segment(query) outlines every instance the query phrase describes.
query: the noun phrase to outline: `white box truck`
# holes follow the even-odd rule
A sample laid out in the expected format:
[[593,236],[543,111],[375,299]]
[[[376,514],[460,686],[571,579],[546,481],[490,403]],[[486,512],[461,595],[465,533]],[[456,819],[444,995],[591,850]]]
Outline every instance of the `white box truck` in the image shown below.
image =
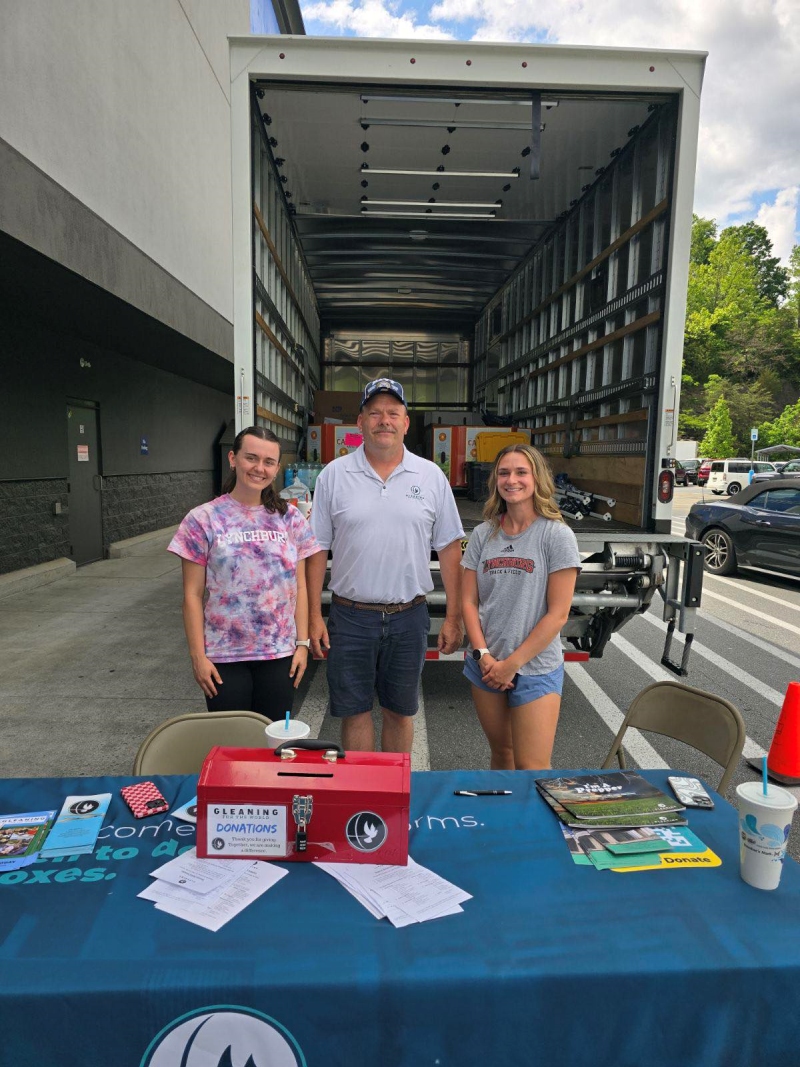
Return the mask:
[[[671,506],[700,96],[705,53],[654,50],[282,36],[231,38],[232,182],[237,429],[258,420],[278,433],[291,453],[305,437],[315,389],[351,390],[384,373],[404,382],[413,421],[428,411],[484,412],[488,421],[526,426],[556,473],[591,503],[571,515],[585,561],[563,637],[581,654],[599,657],[611,635],[660,593],[667,627],[663,663],[685,674],[702,584],[702,549],[671,532]],[[669,658],[675,626],[687,636],[680,665]],[[460,501],[467,529],[480,520],[479,507]]]

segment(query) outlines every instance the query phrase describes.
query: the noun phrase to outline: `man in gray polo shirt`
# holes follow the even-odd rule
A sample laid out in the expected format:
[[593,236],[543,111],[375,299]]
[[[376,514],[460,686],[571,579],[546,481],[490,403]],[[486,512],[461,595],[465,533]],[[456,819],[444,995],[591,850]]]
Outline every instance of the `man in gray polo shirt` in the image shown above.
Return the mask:
[[[311,520],[313,531],[323,550],[306,560],[311,648],[317,659],[329,649],[327,669],[332,716],[341,718],[344,749],[370,751],[376,747],[371,711],[376,690],[383,714],[381,750],[410,752],[413,740],[413,715],[417,712],[419,684],[430,625],[425,595],[433,589],[430,568],[431,547],[436,550],[448,604],[438,641],[439,650],[450,654],[460,646],[463,635],[460,606],[461,523],[449,484],[438,466],[409,452],[402,443],[410,423],[402,385],[384,377],[367,384],[358,421],[365,442],[356,451],[325,466],[316,483]],[[330,589],[333,598],[327,628],[322,616],[321,596],[329,548],[332,554]]]

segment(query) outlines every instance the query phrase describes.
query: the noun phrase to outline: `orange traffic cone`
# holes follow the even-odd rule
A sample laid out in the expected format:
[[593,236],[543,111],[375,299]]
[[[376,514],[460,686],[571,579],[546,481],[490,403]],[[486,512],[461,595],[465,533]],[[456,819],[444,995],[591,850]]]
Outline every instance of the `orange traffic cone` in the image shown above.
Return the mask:
[[[800,785],[800,682],[793,681],[789,683],[767,759],[767,768],[768,776],[783,785]],[[753,765],[760,769],[760,761],[748,761]]]

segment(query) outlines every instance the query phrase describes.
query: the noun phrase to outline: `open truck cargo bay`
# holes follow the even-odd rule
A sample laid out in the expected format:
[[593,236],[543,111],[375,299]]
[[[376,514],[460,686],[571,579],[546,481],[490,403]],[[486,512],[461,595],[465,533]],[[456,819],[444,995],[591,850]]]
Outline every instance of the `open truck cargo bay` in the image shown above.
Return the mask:
[[315,388],[351,390],[384,373],[404,382],[414,429],[427,410],[486,411],[530,428],[533,443],[580,488],[615,500],[611,521],[590,518],[574,525],[586,561],[564,637],[598,656],[610,635],[661,591],[670,636],[676,621],[689,646],[702,582],[702,552],[671,532],[671,486],[659,480],[675,453],[697,134],[704,54],[554,46],[294,37],[231,39],[235,358],[238,429],[256,420],[272,428],[292,453],[304,437]]

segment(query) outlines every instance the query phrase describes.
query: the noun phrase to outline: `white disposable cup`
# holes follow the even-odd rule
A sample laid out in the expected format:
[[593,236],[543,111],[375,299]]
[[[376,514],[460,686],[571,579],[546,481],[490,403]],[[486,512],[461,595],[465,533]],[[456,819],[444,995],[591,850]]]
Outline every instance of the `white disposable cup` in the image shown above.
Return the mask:
[[297,501],[296,507],[307,520],[310,516],[312,506],[311,502],[302,501]]
[[798,805],[797,799],[787,790],[770,783],[765,796],[762,782],[752,781],[737,785],[740,841],[740,871],[742,879],[753,887],[765,890],[778,888],[790,829],[794,812]]
[[286,720],[276,720],[269,725],[265,729],[269,747],[274,748],[286,741],[297,741],[308,737],[310,733],[310,728],[308,724],[296,719],[290,719],[286,730]]

